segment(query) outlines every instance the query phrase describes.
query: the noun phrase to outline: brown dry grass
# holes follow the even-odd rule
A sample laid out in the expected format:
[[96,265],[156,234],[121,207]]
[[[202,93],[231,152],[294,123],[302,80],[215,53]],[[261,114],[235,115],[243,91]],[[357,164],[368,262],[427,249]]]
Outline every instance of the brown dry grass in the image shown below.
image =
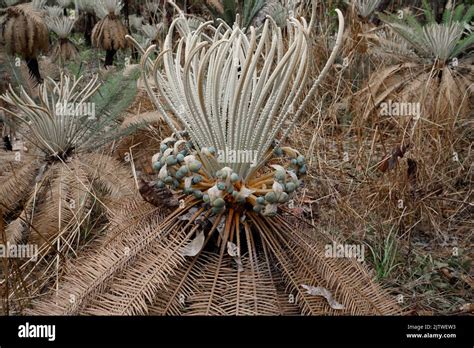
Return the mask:
[[[474,225],[473,212],[473,151],[472,95],[467,97],[465,108],[444,107],[441,112],[432,99],[423,104],[431,113],[440,116],[434,119],[424,116],[417,122],[411,118],[380,116],[377,109],[367,117],[370,100],[365,99],[365,105],[357,93],[371,77],[367,70],[375,73],[384,68],[384,62],[370,60],[358,41],[355,46],[353,33],[347,31],[344,55],[351,57],[349,67],[337,65],[307,112],[306,118],[290,138],[292,146],[306,154],[310,167],[305,189],[300,196],[300,211],[328,233],[347,243],[363,244],[372,248],[375,255],[392,252],[394,269],[388,273],[383,263],[366,248],[366,261],[382,283],[388,286],[409,313],[422,315],[461,313],[461,306],[473,300],[471,267]],[[315,53],[317,62],[323,62],[327,56],[326,39],[320,37]]]

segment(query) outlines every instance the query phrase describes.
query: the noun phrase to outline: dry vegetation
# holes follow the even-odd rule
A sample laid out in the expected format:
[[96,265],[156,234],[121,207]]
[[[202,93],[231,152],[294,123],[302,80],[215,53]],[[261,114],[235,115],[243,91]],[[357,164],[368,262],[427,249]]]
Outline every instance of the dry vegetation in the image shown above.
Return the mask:
[[[3,314],[172,315],[359,315],[454,315],[472,313],[474,279],[472,266],[474,220],[473,179],[474,4],[467,1],[440,1],[432,8],[427,1],[328,1],[324,2],[280,0],[226,1],[76,1],[36,1],[24,4],[0,0],[0,132],[0,244],[38,245],[38,258],[1,258],[0,282]],[[216,150],[227,147],[255,151],[257,166],[218,161]],[[325,250],[334,243],[365,247],[364,259],[327,257]],[[95,115],[69,116],[57,111],[57,102],[94,106]]]

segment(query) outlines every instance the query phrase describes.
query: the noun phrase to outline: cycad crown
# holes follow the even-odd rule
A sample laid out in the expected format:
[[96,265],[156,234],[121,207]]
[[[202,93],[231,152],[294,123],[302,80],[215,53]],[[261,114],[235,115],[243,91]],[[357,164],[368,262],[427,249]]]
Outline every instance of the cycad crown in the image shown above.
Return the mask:
[[411,14],[405,13],[401,20],[398,15],[386,15],[380,14],[381,19],[390,26],[390,28],[407,41],[415,50],[421,58],[433,60],[438,60],[445,64],[449,60],[457,57],[474,44],[474,33],[468,33],[466,26],[474,17],[474,5],[470,6],[467,10],[464,4],[460,4],[454,10],[447,8],[443,14],[443,18],[441,23],[437,23],[434,15],[429,3],[425,0],[424,3],[425,10],[424,11],[427,23],[423,24]]

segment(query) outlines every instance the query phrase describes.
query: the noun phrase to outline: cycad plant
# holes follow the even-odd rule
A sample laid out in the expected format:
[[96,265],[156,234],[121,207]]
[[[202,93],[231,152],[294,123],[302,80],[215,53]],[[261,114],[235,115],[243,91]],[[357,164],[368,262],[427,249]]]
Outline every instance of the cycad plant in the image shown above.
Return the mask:
[[92,40],[91,38],[93,29],[99,20],[95,13],[95,0],[75,0],[76,10],[79,14],[75,24],[75,31],[83,33],[84,40],[87,46],[92,46]]
[[[108,82],[101,87],[96,76],[86,83],[81,78],[77,79],[62,75],[60,81],[56,82],[49,78],[40,86],[39,100],[32,99],[22,87],[20,93],[15,92],[12,87],[0,98],[8,106],[3,109],[17,124],[17,130],[25,142],[28,152],[2,153],[2,161],[10,156],[15,165],[1,168],[0,177],[6,175],[0,186],[0,205],[4,213],[3,217],[7,223],[5,239],[2,244],[37,246],[37,252],[20,265],[23,276],[20,282],[11,285],[10,272],[3,270],[2,287],[8,284],[6,292],[12,301],[11,308],[18,310],[21,303],[16,301],[27,296],[32,296],[46,284],[51,284],[51,277],[60,275],[63,263],[100,228],[108,211],[107,205],[133,194],[135,188],[130,183],[131,174],[121,167],[120,163],[105,154],[98,152],[102,145],[136,128],[138,124],[125,128],[120,126],[119,116],[123,108],[121,100],[129,101],[128,94],[132,93],[136,80],[136,74],[129,78],[121,77],[113,89]],[[113,91],[118,88],[118,94]]]
[[68,17],[60,16],[56,17],[47,19],[47,24],[50,30],[54,32],[57,35],[58,39],[52,49],[51,55],[51,59],[54,63],[59,61],[62,65],[63,64],[68,61],[77,59],[78,55],[78,50],[74,43],[69,39],[69,37],[74,26],[74,20]]
[[26,62],[31,75],[35,78],[38,83],[42,82],[38,61],[39,54],[48,50],[48,29],[43,17],[42,7],[45,1],[40,1],[36,0],[32,2],[9,7],[5,9],[0,9],[0,15],[5,17],[0,21],[1,27],[1,37],[5,44],[9,55],[18,55],[23,58]]
[[129,22],[132,29],[133,30],[136,32],[140,31],[142,28],[144,22],[144,18],[141,16],[139,16],[134,14],[129,16]]
[[160,23],[156,25],[152,25],[148,24],[142,25],[141,30],[145,36],[146,40],[145,46],[148,46],[152,44],[161,47],[165,35],[166,35],[164,23]]
[[[474,5],[467,8],[463,3],[452,9],[446,8],[441,24],[435,21],[435,16],[428,2],[424,1],[426,21],[423,23],[409,13],[389,15],[380,14],[380,17],[397,36],[404,42],[397,57],[394,51],[394,42],[388,42],[384,36],[377,37],[376,44],[382,47],[387,47],[387,56],[390,60],[397,59],[396,63],[378,72],[372,77],[368,88],[363,91],[370,94],[371,104],[368,113],[388,99],[403,101],[422,101],[432,118],[453,116],[460,112],[465,113],[474,80],[474,72],[472,56],[468,50],[474,46],[474,33],[469,33],[466,28],[468,23],[474,18]],[[407,44],[411,51],[406,49]]]
[[[296,314],[394,314],[397,309],[370,277],[363,267],[354,260],[325,257],[325,245],[333,241],[308,222],[291,216],[291,202],[302,182],[306,169],[303,155],[275,140],[284,140],[333,63],[340,45],[344,24],[342,14],[338,12],[340,21],[337,45],[325,67],[307,95],[303,98],[311,62],[309,37],[310,29],[306,21],[291,18],[287,24],[288,41],[283,40],[283,31],[269,18],[258,35],[252,26],[247,37],[241,26],[229,27],[224,23],[217,27],[205,22],[194,32],[183,14],[172,22],[164,44],[164,49],[155,60],[150,59],[156,48],[151,45],[142,58],[143,79],[150,97],[162,113],[174,134],[162,141],[160,151],[152,159],[157,175],[157,179],[142,186],[142,194],[154,194],[154,207],[132,204],[124,205],[107,236],[79,260],[60,284],[57,292],[33,303],[32,314],[186,314],[215,315]],[[182,128],[178,129],[172,119],[177,119]],[[174,210],[165,206],[178,205]]]
[[2,5],[4,4],[6,8],[7,7],[12,6],[18,3],[20,1],[18,0],[3,0]]
[[351,1],[345,1],[354,7],[359,15],[363,18],[368,19],[376,10],[380,4],[381,4],[382,0],[355,0]]
[[124,49],[128,46],[125,37],[128,33],[127,29],[120,20],[120,12],[123,6],[122,2],[119,0],[101,0],[96,7],[96,13],[101,19],[95,26],[92,32],[92,44],[96,47],[106,50],[105,67],[113,65],[114,58],[116,53],[119,49]]
[[279,0],[271,0],[267,1],[263,0],[250,0],[246,1],[226,0],[206,0],[205,3],[208,8],[213,15],[215,19],[219,18],[225,21],[230,27],[240,18],[242,28],[248,28],[252,25],[257,27],[261,25],[266,18],[268,16],[272,17],[278,25],[283,26],[285,25],[288,14],[285,7],[281,4]]

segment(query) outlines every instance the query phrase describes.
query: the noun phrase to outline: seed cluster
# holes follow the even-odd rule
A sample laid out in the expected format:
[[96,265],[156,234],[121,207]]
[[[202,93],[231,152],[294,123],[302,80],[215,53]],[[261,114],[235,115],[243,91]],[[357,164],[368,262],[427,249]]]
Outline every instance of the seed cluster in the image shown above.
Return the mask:
[[[163,140],[160,146],[160,152],[153,156],[152,163],[154,171],[158,173],[158,178],[154,184],[159,188],[168,188],[192,196],[210,206],[212,213],[217,214],[225,212],[226,208],[249,204],[254,211],[265,216],[272,216],[277,213],[279,204],[287,203],[301,185],[300,177],[305,175],[307,170],[304,157],[294,150],[288,147],[275,147],[269,158],[267,167],[274,170],[259,175],[246,181],[229,167],[224,167],[213,173],[208,172],[209,163],[217,163],[217,150],[213,147],[204,148],[197,152],[191,141],[183,140],[177,140],[174,135]],[[271,165],[270,162],[278,157],[291,158],[286,167],[277,164]]]

